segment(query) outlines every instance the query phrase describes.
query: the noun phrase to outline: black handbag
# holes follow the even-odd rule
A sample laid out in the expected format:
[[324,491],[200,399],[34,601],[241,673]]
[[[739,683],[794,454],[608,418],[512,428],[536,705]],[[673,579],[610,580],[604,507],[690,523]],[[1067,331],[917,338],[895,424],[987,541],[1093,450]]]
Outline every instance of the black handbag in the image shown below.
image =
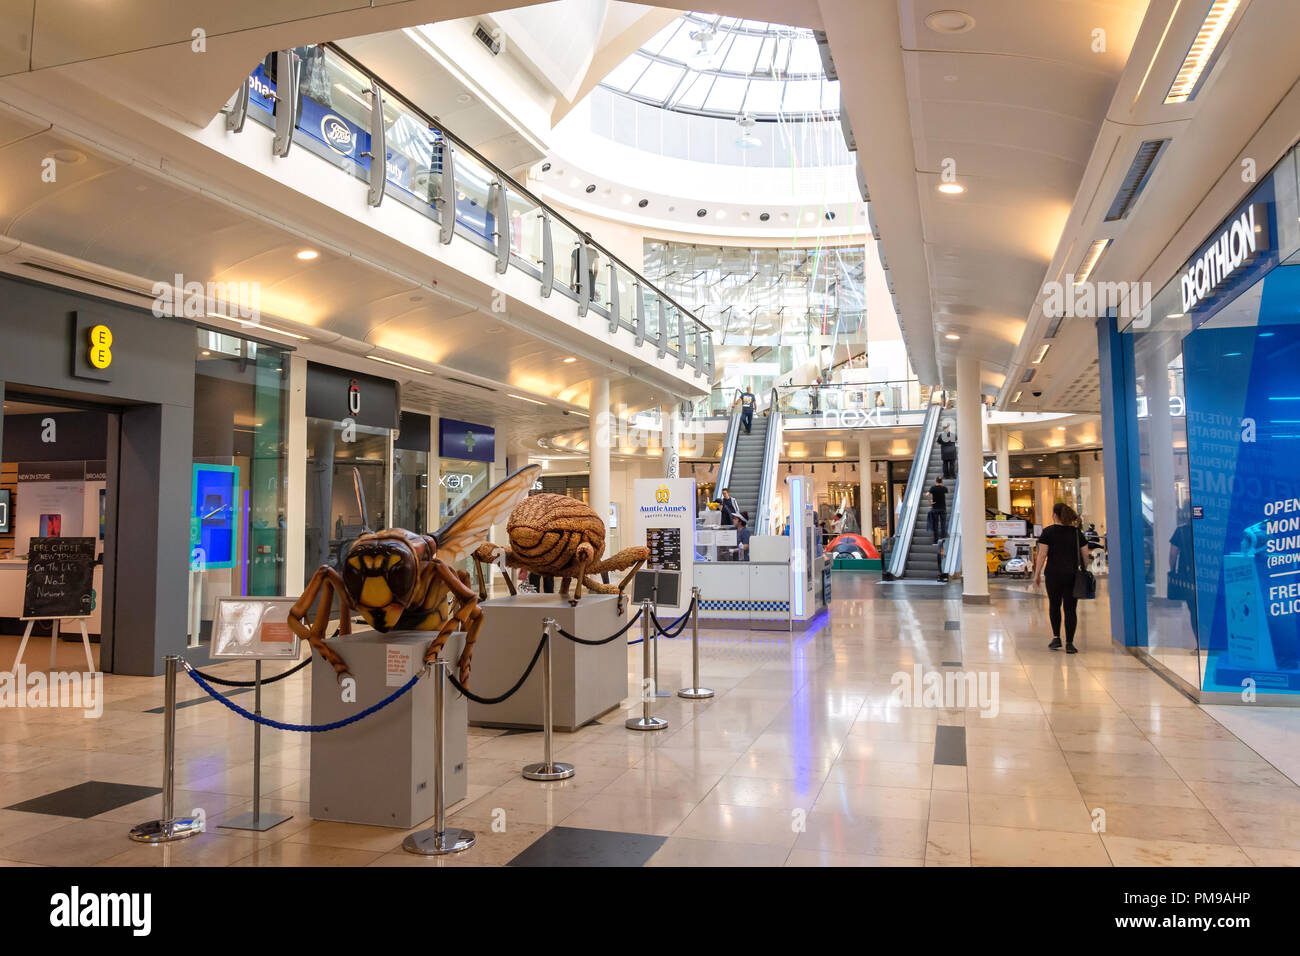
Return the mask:
[[1073,596],[1079,600],[1087,600],[1096,598],[1096,580],[1094,574],[1084,567],[1081,550],[1081,546],[1076,545],[1075,552],[1078,563],[1075,573],[1073,585]]

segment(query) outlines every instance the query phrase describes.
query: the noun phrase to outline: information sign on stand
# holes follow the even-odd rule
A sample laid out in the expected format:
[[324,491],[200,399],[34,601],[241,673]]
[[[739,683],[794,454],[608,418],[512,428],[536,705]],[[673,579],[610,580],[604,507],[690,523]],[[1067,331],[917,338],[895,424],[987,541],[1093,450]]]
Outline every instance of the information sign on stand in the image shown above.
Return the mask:
[[634,543],[646,546],[651,552],[646,569],[659,572],[677,572],[679,586],[672,603],[667,602],[664,590],[659,593],[659,608],[666,612],[682,612],[690,600],[695,552],[696,494],[695,480],[690,478],[636,479],[634,483]]
[[[296,599],[291,597],[244,597],[219,598],[213,623],[210,656],[216,659],[250,659],[255,661],[254,687],[255,691],[254,714],[261,717],[262,660],[296,660],[300,652],[300,640],[288,626],[289,612]],[[260,804],[260,756],[261,722],[254,722],[253,787],[253,809],[220,824],[221,828],[264,831],[290,819],[292,815],[262,812]]]
[[52,626],[49,665],[52,670],[55,666],[60,624],[62,620],[76,620],[80,629],[89,672],[95,671],[85,620],[91,616],[95,606],[94,574],[97,540],[92,537],[34,537],[29,540],[22,618],[27,623],[12,669],[17,672],[36,621],[49,620]]

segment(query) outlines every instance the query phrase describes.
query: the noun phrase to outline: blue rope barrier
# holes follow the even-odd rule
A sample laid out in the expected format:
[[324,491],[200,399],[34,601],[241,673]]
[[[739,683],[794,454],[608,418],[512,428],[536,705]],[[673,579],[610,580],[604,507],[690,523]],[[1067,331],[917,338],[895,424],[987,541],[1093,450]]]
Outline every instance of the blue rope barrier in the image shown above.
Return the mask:
[[215,691],[202,677],[186,664],[186,673],[205,691],[213,698],[241,716],[260,724],[282,730],[313,733],[334,730],[356,722],[389,705],[412,689],[422,675],[417,673],[404,685],[388,697],[381,701],[350,717],[322,725],[305,725],[285,723],[253,714]]

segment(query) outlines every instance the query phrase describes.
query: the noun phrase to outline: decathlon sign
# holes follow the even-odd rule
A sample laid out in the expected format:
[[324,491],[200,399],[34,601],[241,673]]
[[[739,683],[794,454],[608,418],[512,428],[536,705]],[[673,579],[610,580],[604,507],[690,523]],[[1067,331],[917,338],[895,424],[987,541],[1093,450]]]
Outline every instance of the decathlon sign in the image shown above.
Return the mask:
[[1226,225],[1186,266],[1180,278],[1183,313],[1189,313],[1212,296],[1263,250],[1270,248],[1268,207],[1262,203],[1252,203]]

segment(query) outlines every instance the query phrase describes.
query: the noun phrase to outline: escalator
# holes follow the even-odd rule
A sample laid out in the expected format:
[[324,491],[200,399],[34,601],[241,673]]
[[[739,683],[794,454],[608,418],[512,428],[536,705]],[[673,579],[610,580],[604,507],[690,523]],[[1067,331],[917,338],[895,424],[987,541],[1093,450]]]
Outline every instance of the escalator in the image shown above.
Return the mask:
[[[884,577],[887,581],[910,575],[914,577],[931,577],[939,575],[950,562],[942,562],[941,544],[936,544],[928,520],[931,508],[928,490],[942,473],[942,462],[938,444],[939,422],[944,409],[942,405],[932,404],[927,408],[895,529],[894,543]],[[954,519],[956,512],[956,486],[954,481],[949,500],[949,517]]]
[[732,414],[724,444],[715,491],[715,501],[720,499],[722,490],[726,488],[741,510],[749,513],[749,527],[754,534],[768,534],[779,533],[771,529],[778,467],[781,445],[782,423],[774,389],[767,416],[756,412],[752,420],[750,433],[746,434],[740,422],[741,412],[738,407]]

